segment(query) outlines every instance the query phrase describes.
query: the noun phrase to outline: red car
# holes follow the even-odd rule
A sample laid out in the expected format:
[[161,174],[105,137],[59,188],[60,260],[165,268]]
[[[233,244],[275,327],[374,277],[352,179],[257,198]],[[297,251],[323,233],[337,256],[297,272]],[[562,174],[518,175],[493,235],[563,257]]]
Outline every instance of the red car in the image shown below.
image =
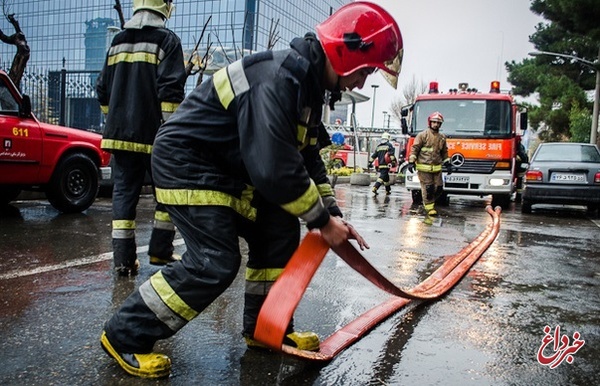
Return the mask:
[[110,154],[100,149],[101,135],[87,131],[43,123],[37,120],[31,110],[31,103],[28,95],[21,95],[6,73],[0,69],[0,205],[5,205],[16,198],[22,190],[43,191],[53,207],[64,213],[80,212],[89,208],[96,198],[100,179],[109,179],[111,172],[109,165]]

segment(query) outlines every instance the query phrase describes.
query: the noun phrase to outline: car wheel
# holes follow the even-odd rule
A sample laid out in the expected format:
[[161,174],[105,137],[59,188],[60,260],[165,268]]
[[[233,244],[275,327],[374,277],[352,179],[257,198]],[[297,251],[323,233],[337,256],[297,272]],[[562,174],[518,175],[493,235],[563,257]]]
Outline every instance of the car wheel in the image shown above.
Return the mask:
[[524,198],[522,200],[521,208],[521,212],[525,214],[531,214],[532,210],[532,202]]
[[421,192],[420,190],[411,190],[411,194],[413,203],[415,205],[419,205],[423,202]]
[[8,204],[12,201],[17,198],[21,191],[21,189],[14,187],[9,187],[4,186],[0,188],[0,206],[4,206]]
[[595,213],[598,218],[600,218],[600,204],[589,204],[588,203],[587,208],[588,213],[593,215]]
[[76,153],[67,156],[62,160],[58,164],[50,182],[46,190],[47,197],[52,206],[58,210],[65,213],[74,213],[83,211],[90,207],[96,198],[98,191],[98,170],[94,162],[85,154]]

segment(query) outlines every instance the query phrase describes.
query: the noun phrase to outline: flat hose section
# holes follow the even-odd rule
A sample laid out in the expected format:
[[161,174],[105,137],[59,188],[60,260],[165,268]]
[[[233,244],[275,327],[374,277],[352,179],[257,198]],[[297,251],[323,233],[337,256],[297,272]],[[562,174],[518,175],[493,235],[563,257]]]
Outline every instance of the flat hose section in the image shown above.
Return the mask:
[[347,242],[333,249],[345,262],[379,288],[394,296],[390,299],[374,307],[336,331],[321,343],[319,351],[305,351],[283,344],[284,335],[293,314],[311,280],[330,248],[318,232],[309,232],[304,238],[282,273],[271,289],[259,313],[254,338],[272,349],[297,357],[318,361],[329,361],[346,348],[358,340],[370,330],[413,300],[434,300],[445,294],[463,277],[497,237],[500,227],[500,207],[487,206],[486,211],[491,217],[491,223],[472,241],[456,254],[447,256],[443,264],[428,277],[411,289],[402,289],[395,286],[372,266],[353,245]]

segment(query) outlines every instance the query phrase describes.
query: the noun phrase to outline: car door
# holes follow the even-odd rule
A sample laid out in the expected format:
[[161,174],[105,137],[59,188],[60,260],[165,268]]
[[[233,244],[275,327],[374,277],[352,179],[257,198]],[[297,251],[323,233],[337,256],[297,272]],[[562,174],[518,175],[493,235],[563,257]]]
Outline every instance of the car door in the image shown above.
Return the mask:
[[7,76],[3,73],[0,80],[0,184],[36,184],[42,156],[42,145],[43,137],[38,123],[34,118],[28,117],[24,118],[19,116],[19,105],[21,101],[20,95],[16,92]]

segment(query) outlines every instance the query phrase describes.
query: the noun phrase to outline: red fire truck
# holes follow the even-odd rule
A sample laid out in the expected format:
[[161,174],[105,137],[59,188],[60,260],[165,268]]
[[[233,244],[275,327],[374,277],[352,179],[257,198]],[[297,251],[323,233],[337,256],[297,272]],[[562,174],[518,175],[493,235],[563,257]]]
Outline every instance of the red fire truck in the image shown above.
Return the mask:
[[[500,83],[494,80],[488,93],[483,93],[469,87],[465,82],[446,93],[439,92],[438,82],[430,82],[429,93],[418,96],[413,104],[402,109],[402,131],[410,136],[407,146],[407,160],[414,139],[419,132],[427,128],[427,117],[433,112],[438,111],[445,117],[441,130],[448,138],[447,142],[452,164],[455,170],[450,176],[443,169],[444,183],[444,194],[439,200],[446,203],[448,195],[463,195],[492,196],[492,206],[508,207],[517,185],[517,166],[516,156],[519,130],[524,131],[527,127],[527,111],[521,111],[511,95],[500,92]],[[405,185],[412,195],[413,202],[418,203],[422,202],[418,175],[407,171]]]

